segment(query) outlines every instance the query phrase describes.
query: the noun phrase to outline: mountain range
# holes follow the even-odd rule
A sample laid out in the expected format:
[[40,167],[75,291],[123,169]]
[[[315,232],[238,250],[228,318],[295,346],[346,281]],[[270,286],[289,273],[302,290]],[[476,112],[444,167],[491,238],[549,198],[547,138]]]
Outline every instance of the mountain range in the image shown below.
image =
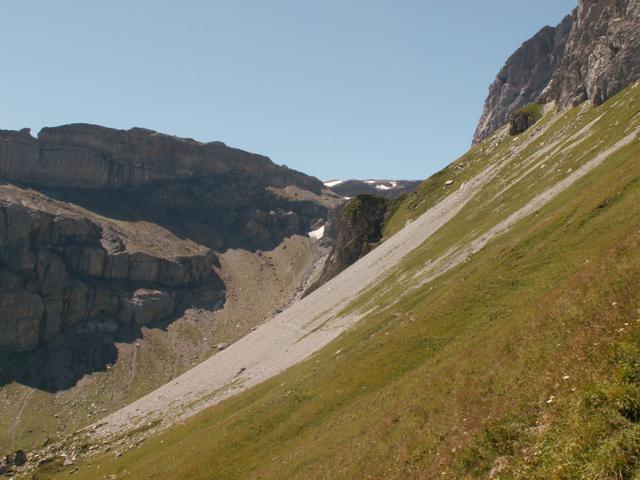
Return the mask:
[[285,478],[640,479],[640,210],[640,0],[580,0],[577,8],[556,27],[545,27],[511,56],[492,84],[469,152],[421,183],[396,180],[322,181],[219,142],[203,143],[138,128],[125,131],[84,124],[45,128],[34,138],[28,130],[0,131],[0,431],[0,448],[7,452],[0,473],[34,478],[275,479]]
[[406,193],[411,193],[423,182],[415,180],[377,180],[373,179],[361,180],[352,180],[333,180],[324,182],[325,186],[329,187],[335,192],[348,199],[361,195],[369,194],[387,198],[395,198]]

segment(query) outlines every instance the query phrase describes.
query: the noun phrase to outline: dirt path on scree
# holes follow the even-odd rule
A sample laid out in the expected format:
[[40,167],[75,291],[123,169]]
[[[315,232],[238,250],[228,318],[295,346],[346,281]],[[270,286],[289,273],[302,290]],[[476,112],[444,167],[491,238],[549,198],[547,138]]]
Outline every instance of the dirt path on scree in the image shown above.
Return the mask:
[[266,380],[318,351],[359,319],[356,315],[341,318],[336,315],[362,291],[371,285],[458,213],[483,185],[494,177],[501,165],[495,164],[483,171],[367,255],[323,286],[221,352],[146,396],[104,418],[89,429],[100,438],[139,428],[149,422],[158,423],[158,428],[171,425],[178,419],[182,419]]

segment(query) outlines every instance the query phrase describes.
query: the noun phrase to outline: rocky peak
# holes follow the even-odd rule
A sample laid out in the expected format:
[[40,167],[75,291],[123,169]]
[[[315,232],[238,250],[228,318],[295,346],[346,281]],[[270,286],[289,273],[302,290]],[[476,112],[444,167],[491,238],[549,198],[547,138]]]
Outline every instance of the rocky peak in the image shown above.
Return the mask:
[[569,15],[556,27],[546,26],[533,37],[522,45],[508,60],[495,79],[489,90],[489,95],[485,103],[484,110],[474,136],[474,143],[481,141],[507,122],[511,114],[521,107],[534,102],[543,92],[547,87],[563,58],[565,46],[573,23],[573,18]]
[[640,0],[580,0],[578,8],[555,28],[546,27],[520,47],[509,59],[490,88],[482,116],[474,136],[474,143],[478,143],[506,123],[512,113],[522,106],[536,102],[544,103],[555,101],[562,108],[574,106],[588,100],[598,105],[630,84],[640,80]]

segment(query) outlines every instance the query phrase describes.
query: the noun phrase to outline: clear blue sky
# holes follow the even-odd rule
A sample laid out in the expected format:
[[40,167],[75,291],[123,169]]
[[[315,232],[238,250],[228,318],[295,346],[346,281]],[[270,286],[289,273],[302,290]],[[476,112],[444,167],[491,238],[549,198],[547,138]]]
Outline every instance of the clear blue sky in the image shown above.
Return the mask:
[[273,161],[322,178],[425,178],[467,150],[489,85],[510,53],[545,24],[556,24],[577,4],[577,0],[383,0],[304,0],[152,1],[22,0],[3,3],[0,60],[0,129],[32,128],[35,134],[41,127],[78,122],[95,123],[117,128],[143,127],[205,141],[217,140],[271,157]]

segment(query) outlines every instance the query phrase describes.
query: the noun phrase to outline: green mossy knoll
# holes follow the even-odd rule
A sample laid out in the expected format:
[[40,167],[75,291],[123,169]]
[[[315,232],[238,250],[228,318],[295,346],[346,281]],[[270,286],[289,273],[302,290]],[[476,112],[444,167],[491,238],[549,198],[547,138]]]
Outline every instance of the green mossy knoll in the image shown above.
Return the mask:
[[[424,266],[482,234],[640,126],[640,87],[635,85],[595,109],[584,106],[543,117],[534,128],[517,137],[495,135],[428,180],[416,192],[400,200],[384,229],[389,236],[490,165],[502,165],[498,173],[454,218],[404,260],[384,280],[355,299],[348,311],[368,312],[356,327],[304,362],[254,388],[196,416],[117,458],[111,454],[86,461],[70,478],[64,469],[59,478],[196,479],[422,479],[426,478],[575,479],[640,479],[640,143],[637,138],[535,213],[524,218],[459,265],[433,280],[424,279]],[[58,478],[50,471],[38,478]]]

